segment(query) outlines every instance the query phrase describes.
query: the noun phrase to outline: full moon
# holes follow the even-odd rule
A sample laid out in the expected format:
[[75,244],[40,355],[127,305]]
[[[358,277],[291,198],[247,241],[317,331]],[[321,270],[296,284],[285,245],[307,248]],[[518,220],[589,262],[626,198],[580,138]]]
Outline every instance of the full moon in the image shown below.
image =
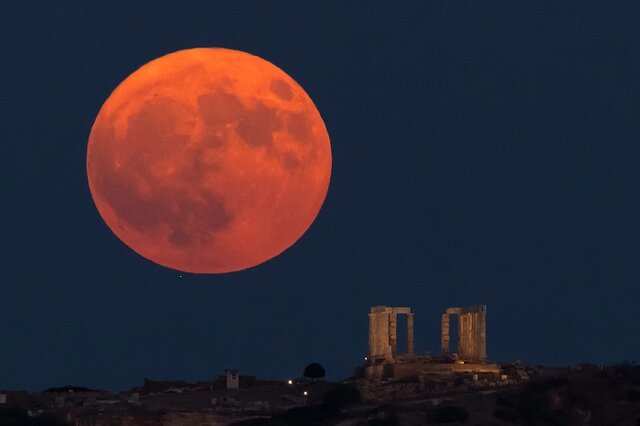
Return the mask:
[[138,254],[165,267],[192,273],[225,273],[253,267],[275,257],[294,244],[307,230],[315,219],[327,195],[332,163],[329,137],[324,123],[313,102],[301,86],[275,65],[251,54],[222,48],[199,48],[175,52],[149,62],[130,75],[113,91],[100,110],[90,133],[87,154],[87,171],[90,190],[99,213],[116,236]]

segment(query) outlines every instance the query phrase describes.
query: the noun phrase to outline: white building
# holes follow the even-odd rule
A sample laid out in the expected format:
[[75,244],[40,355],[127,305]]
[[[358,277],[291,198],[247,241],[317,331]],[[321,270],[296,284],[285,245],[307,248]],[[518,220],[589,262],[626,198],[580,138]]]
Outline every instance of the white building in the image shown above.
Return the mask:
[[226,388],[229,389],[238,389],[239,387],[239,374],[238,370],[226,370]]

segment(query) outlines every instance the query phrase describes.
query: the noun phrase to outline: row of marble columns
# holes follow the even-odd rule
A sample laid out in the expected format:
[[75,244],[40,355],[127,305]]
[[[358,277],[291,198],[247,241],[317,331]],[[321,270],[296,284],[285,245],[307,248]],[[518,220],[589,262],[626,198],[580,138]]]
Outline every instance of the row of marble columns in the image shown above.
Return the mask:
[[386,362],[393,362],[398,355],[397,350],[397,327],[398,315],[406,315],[407,323],[407,341],[406,343],[407,355],[414,355],[414,315],[409,308],[401,307],[394,307],[379,306],[371,308],[369,315],[369,360],[383,360]]
[[460,358],[472,362],[483,362],[487,360],[486,347],[486,305],[480,305],[464,308],[450,308],[442,315],[441,334],[442,354],[446,355],[450,353],[450,315],[458,315],[458,344],[457,351]]

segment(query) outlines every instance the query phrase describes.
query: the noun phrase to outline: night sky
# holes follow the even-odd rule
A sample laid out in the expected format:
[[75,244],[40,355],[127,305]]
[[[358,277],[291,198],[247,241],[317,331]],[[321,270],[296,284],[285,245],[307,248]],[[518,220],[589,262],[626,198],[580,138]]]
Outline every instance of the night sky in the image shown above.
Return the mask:
[[[262,378],[283,379],[300,376],[306,363],[319,361],[333,380],[348,377],[367,353],[368,307],[381,304],[415,308],[416,352],[439,351],[439,316],[447,306],[488,304],[488,353],[491,360],[565,365],[587,361],[602,363],[640,359],[640,163],[640,7],[637,2],[546,1],[442,2],[276,2],[155,2],[2,2],[2,144],[1,167],[0,388],[35,390],[68,384],[120,390],[142,382],[142,378],[208,380],[231,368]],[[103,102],[123,79],[146,62],[170,52],[193,47],[224,47],[253,53],[281,67],[309,93],[323,117],[332,141],[333,171],[327,199],[311,229],[291,248],[266,264],[241,272],[223,275],[190,275],[158,266],[131,251],[105,226],[90,196],[86,173],[86,148],[91,126]]]

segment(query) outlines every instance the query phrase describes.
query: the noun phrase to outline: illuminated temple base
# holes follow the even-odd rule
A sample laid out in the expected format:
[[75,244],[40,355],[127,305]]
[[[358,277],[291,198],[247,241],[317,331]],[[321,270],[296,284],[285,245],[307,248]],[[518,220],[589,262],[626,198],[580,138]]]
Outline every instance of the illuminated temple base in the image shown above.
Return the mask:
[[437,362],[430,358],[415,357],[413,360],[404,360],[393,363],[383,364],[373,364],[365,366],[364,374],[366,379],[403,379],[412,378],[420,376],[462,374],[500,374],[500,368],[498,364],[484,363],[467,363],[461,364],[457,363]]

